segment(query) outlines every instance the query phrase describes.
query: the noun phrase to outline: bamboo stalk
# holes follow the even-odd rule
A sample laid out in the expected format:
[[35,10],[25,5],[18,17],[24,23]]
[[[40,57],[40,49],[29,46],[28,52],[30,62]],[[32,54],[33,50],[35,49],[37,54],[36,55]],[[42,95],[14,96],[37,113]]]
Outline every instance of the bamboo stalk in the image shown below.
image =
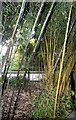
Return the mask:
[[45,39],[44,43],[46,47],[46,52],[45,52],[47,57],[47,61],[48,61],[49,53],[48,47],[48,43],[45,35],[44,36],[44,41]]
[[69,13],[67,25],[66,30],[64,42],[63,48],[62,57],[60,65],[60,70],[58,80],[56,91],[56,94],[54,108],[54,113],[53,118],[55,118],[56,113],[56,109],[58,96],[59,88],[61,77],[63,65],[65,53],[66,45],[68,34],[69,25],[71,17],[72,5],[71,5]]
[[10,50],[12,50],[14,42],[14,39],[18,25],[19,22],[21,18],[24,11],[25,5],[26,0],[23,0],[22,4],[18,18],[16,22],[16,24],[11,38],[10,41],[8,48],[6,52],[6,54],[4,58],[2,64],[1,69],[1,71],[3,67],[5,62],[6,62],[7,58],[9,54]]
[[[56,0],[54,0],[47,15],[44,22],[41,30],[38,38],[34,48],[31,55],[30,56],[30,57],[26,64],[27,64],[27,68],[28,67],[32,60],[34,56],[34,54],[40,42],[42,35],[47,23],[50,16],[54,7]],[[23,79],[24,79],[26,71],[26,69],[23,77]]]
[[56,37],[55,34],[56,30],[54,33],[54,45],[53,50],[52,61],[52,69],[54,65],[55,51],[56,47],[55,42]]
[[26,45],[25,46],[24,51],[21,58],[19,65],[17,76],[17,80],[21,69],[21,65],[22,65],[25,54],[27,52],[27,48],[30,41],[30,39],[35,35],[33,33],[35,32],[35,28],[37,23],[42,10],[44,4],[44,0],[43,0],[39,10],[35,21],[33,26],[32,30],[27,39],[28,40]]
[[[50,55],[51,61],[52,59],[52,51],[51,53],[52,49],[52,28],[51,26],[50,33]],[[52,61],[51,62],[52,65]]]
[[[76,51],[72,54],[74,55],[71,55],[67,63],[66,67],[63,71],[63,73],[62,77],[63,75],[62,80],[62,84],[61,82],[62,85],[60,88],[59,93],[60,94],[62,90],[62,86],[63,86],[64,82],[69,81],[68,80],[68,79],[72,70],[74,65],[76,61],[76,57],[75,54],[76,56]],[[69,62],[69,63],[68,64],[68,62]],[[65,81],[65,80],[66,80],[66,81]]]
[[[59,54],[54,66],[52,71],[52,75],[54,75],[57,65],[61,57],[63,49],[63,45],[62,48]],[[73,21],[68,34],[67,41],[69,37],[75,24],[76,20]]]

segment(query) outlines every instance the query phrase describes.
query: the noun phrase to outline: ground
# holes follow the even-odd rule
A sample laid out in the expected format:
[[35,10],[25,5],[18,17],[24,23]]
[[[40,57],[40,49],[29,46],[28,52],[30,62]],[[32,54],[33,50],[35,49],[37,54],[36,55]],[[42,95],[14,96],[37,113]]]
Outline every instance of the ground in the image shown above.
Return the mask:
[[[36,83],[31,83],[31,85],[27,86],[29,87],[23,86],[20,90],[20,94],[19,92],[18,101],[17,98],[18,91],[19,89],[11,87],[5,90],[4,93],[3,97],[2,98],[2,102],[3,106],[2,109],[3,107],[2,116],[2,120],[28,120],[32,119],[30,117],[30,111],[34,110],[32,109],[34,108],[30,105],[33,103],[33,99],[35,96],[39,96],[43,87],[42,88],[42,84],[38,82],[37,83],[35,82]],[[72,111],[70,110],[69,110],[67,115]],[[15,103],[16,99],[17,101],[15,105]],[[14,113],[14,117],[13,115]]]
[[[10,120],[11,119],[13,114],[13,110],[14,108],[14,120],[17,119],[24,120],[28,120],[29,118],[29,114],[31,110],[32,110],[31,105],[33,98],[33,96],[39,94],[40,90],[40,85],[37,85],[37,88],[33,83],[33,87],[31,88],[32,87],[29,88],[28,86],[27,90],[23,88],[23,89],[20,90],[20,94],[19,94],[17,103],[15,107],[15,110],[14,107],[16,98],[18,91],[18,89],[14,88],[7,89],[4,93],[3,98],[2,96],[3,106],[3,111],[2,120],[6,120],[8,116],[8,120]],[[12,96],[13,94],[13,98]],[[12,98],[14,99],[11,99]],[[9,109],[10,108],[12,109]]]

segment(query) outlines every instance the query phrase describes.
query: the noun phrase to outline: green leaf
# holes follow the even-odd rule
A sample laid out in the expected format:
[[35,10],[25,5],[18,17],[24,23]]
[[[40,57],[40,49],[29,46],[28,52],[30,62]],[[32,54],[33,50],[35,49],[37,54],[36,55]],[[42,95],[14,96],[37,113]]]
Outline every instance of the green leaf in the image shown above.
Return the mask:
[[31,43],[34,47],[35,43],[35,39],[33,38],[31,39],[30,40],[30,45]]

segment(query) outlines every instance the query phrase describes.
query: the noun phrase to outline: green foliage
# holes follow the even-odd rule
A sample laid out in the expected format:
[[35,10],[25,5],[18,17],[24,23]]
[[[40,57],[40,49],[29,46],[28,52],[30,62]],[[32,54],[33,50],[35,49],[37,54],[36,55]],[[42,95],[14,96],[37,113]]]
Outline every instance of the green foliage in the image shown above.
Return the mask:
[[56,31],[56,32],[57,46],[60,47],[62,46],[60,45],[62,45],[64,40],[66,27],[68,16],[69,9],[70,7],[70,3],[58,2],[60,3],[57,3],[54,9],[53,14],[50,20],[49,20],[47,28],[49,30],[46,30],[46,35],[48,36],[49,35],[49,31],[52,30],[49,28],[52,28],[53,32],[52,33],[53,39],[54,37],[54,31]]
[[14,71],[18,70],[18,62],[19,61],[15,60],[12,66],[12,71]]
[[71,97],[67,96],[68,95],[63,95],[62,98],[62,102],[63,110],[66,111],[73,108],[73,103],[72,105]]
[[35,39],[33,38],[31,39],[30,40],[30,45],[31,43],[33,47],[35,44]]
[[21,5],[21,3],[15,2],[16,3],[12,2],[11,3],[9,2],[2,2],[2,13],[3,17],[2,21],[4,25],[5,17],[6,15],[6,20],[5,29],[5,33],[4,37],[5,39],[9,39],[11,37],[14,27],[16,23],[16,22],[19,12]]
[[74,96],[75,94],[75,93],[72,89],[71,91],[71,95]]
[[[15,87],[16,87],[17,83],[17,81],[15,77],[12,77],[10,80],[9,85]],[[18,82],[19,80],[20,85],[22,82],[22,77],[20,76]]]
[[9,82],[9,86],[16,87],[19,85],[20,87],[21,84],[26,85],[26,82],[28,82],[28,79],[23,80],[22,78],[24,77],[20,76],[19,75],[18,82],[16,78],[17,77],[12,77]]
[[51,119],[51,113],[50,115],[51,110],[50,103],[50,99],[51,98],[47,97],[47,91],[45,90],[43,91],[42,92],[42,93],[39,97],[37,96],[34,97],[34,102],[32,104],[33,109],[34,109],[31,113],[31,117],[34,118],[43,118],[50,117]]
[[[34,96],[34,98],[32,104],[32,111],[30,115],[31,117],[35,119],[38,118],[45,118],[43,119],[48,118],[53,118],[54,106],[55,91],[54,88],[48,96],[48,92],[45,88],[43,91],[42,89],[40,96]],[[56,118],[63,118],[63,120],[66,116],[67,114],[67,111],[72,109],[73,107],[73,105],[69,96],[65,95],[63,95],[61,99],[60,104],[59,102],[57,103]]]
[[[15,55],[13,65],[11,62],[12,70],[13,71],[17,71],[18,69],[19,61],[20,57],[20,53],[18,52],[16,52]],[[12,53],[12,59],[14,54],[15,53]]]

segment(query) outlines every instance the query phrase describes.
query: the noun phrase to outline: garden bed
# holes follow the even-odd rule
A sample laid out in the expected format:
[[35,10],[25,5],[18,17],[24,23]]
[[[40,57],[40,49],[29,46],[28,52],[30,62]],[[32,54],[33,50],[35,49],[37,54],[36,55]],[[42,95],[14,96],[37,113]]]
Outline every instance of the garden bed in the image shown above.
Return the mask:
[[[34,85],[29,88],[27,86],[27,90],[23,88],[23,89],[20,90],[20,95],[19,93],[18,100],[16,106],[16,108],[14,112],[14,120],[18,119],[21,120],[26,120],[24,119],[28,120],[32,118],[29,117],[29,114],[32,109],[31,105],[33,98],[33,96],[37,95],[38,93],[39,95],[40,90],[39,85],[38,83],[37,87],[33,84],[31,85]],[[14,88],[9,88],[11,89],[7,89],[4,93],[3,97],[2,98],[3,103],[1,104],[3,104],[2,109],[3,107],[2,115],[3,113],[2,118],[2,120],[6,120],[9,113],[9,115],[9,120],[10,120],[13,114],[12,115],[13,111],[13,110],[16,98],[18,91],[18,89]],[[10,114],[9,112],[10,104],[11,103],[11,105]],[[12,103],[9,101],[11,101],[11,97],[12,99]],[[12,93],[13,94],[13,98],[12,95]],[[13,93],[14,92],[14,95]]]
[[[39,82],[35,82],[35,84],[31,82],[30,86],[21,88],[20,93],[18,97],[18,100],[17,100],[15,108],[14,107],[16,98],[18,91],[18,89],[16,88],[11,87],[8,89],[4,91],[4,94],[2,98],[3,102],[3,107],[2,105],[3,111],[2,120],[29,120],[33,119],[37,120],[35,119],[42,119],[44,116],[44,119],[48,120],[51,119],[47,117],[49,116],[45,115],[46,112],[48,115],[48,112],[50,117],[50,109],[52,112],[53,106],[53,101],[49,99],[49,98],[45,96],[45,93],[43,93],[43,89],[40,88],[43,88],[41,83]],[[66,109],[66,114],[63,114],[64,119],[72,110],[68,110],[68,112]],[[60,114],[59,118],[60,117],[62,113],[61,114],[60,112],[64,112],[60,110],[60,108],[57,109],[59,109],[58,113],[58,114],[60,113]],[[33,118],[30,117],[30,113],[33,112],[34,116],[33,114]],[[37,101],[35,102],[39,105],[38,106],[34,105],[33,107],[33,105],[35,101]],[[53,94],[54,94],[53,92],[51,97],[53,98]],[[11,119],[13,115],[14,118],[12,119]],[[37,107],[37,112],[35,108]],[[11,100],[12,97],[12,102],[10,102]],[[40,98],[41,93],[42,95]],[[13,94],[13,98],[12,95],[12,93]],[[13,112],[14,113],[14,117],[13,114]],[[42,115],[42,118],[40,118],[41,117]],[[39,110],[40,108],[40,112]],[[38,115],[37,113],[38,111]],[[35,118],[34,117],[35,114]],[[14,92],[14,95],[13,93]],[[37,99],[34,99],[35,98]],[[36,117],[37,115],[37,118]],[[39,118],[38,117],[39,115]],[[7,118],[8,116],[8,119]]]

